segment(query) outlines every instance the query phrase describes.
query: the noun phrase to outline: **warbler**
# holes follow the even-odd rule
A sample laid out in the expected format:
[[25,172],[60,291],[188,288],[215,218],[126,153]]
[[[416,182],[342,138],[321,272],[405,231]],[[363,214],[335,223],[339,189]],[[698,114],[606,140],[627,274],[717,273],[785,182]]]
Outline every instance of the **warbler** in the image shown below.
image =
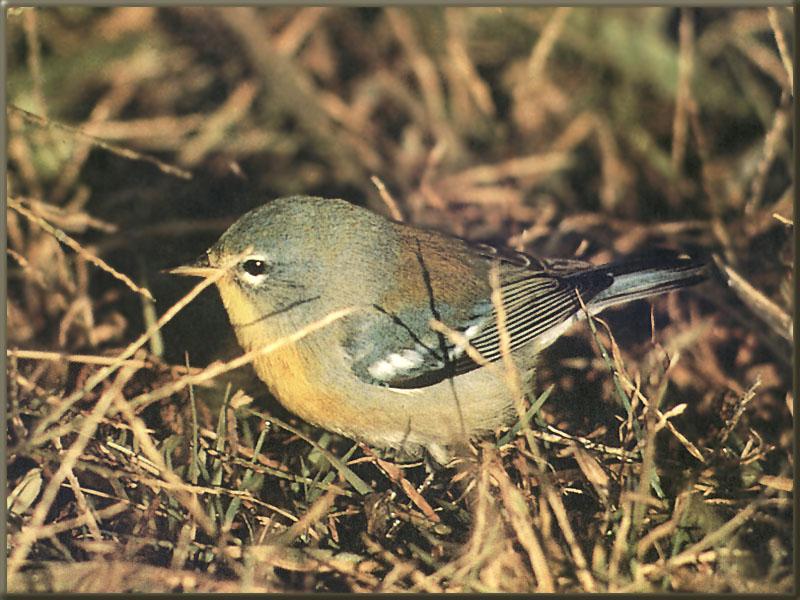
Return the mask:
[[[256,350],[292,334],[340,309],[355,309],[342,318],[272,352],[259,354],[253,362],[256,373],[283,406],[312,424],[379,448],[395,448],[412,457],[426,450],[437,462],[444,462],[468,440],[488,433],[519,418],[503,355],[509,353],[525,391],[529,391],[537,355],[579,320],[611,306],[695,284],[706,278],[706,262],[670,250],[598,266],[574,259],[541,259],[525,253],[479,244],[390,220],[343,200],[293,195],[274,200],[241,216],[196,262],[171,270],[175,274],[205,277],[225,269],[216,284],[240,345],[246,350]],[[502,302],[493,301],[492,270]]]

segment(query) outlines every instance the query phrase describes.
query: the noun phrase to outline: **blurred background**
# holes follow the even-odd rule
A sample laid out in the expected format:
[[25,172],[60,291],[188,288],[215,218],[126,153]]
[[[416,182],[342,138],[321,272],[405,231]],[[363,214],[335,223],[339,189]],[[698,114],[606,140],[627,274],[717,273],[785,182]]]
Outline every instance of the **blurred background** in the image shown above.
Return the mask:
[[[277,196],[300,194],[338,197],[392,216],[391,197],[404,220],[475,240],[500,243],[546,256],[575,256],[596,262],[659,245],[716,255],[723,271],[719,280],[682,295],[658,298],[652,308],[644,301],[607,315],[623,358],[644,388],[658,386],[665,349],[682,357],[670,374],[675,403],[689,403],[677,427],[698,446],[714,446],[729,413],[744,430],[742,441],[761,448],[759,476],[791,477],[792,403],[793,134],[793,15],[790,9],[566,8],[106,8],[9,8],[6,15],[8,164],[7,348],[45,354],[9,356],[9,388],[16,412],[8,447],[18,449],[9,471],[10,487],[44,459],[21,445],[29,427],[49,409],[36,398],[69,394],[97,367],[44,357],[46,352],[113,357],[135,339],[190,288],[159,272],[200,255],[240,214]],[[589,434],[619,413],[610,379],[587,328],[579,328],[544,357],[539,379],[557,386],[546,419],[576,433]],[[147,347],[148,359],[160,365],[201,365],[240,354],[216,292],[209,291],[187,306]],[[774,515],[752,544],[778,553],[755,571],[772,591],[791,563],[790,512]],[[684,589],[742,589],[759,578],[735,583],[727,576],[713,585],[686,580]],[[229,381],[261,398],[265,393],[246,368]],[[165,372],[156,369],[137,378],[136,392],[164,383]],[[172,432],[162,411],[148,416],[153,430]],[[668,438],[662,450],[684,452],[676,438]],[[208,422],[214,427],[214,398],[209,398]]]

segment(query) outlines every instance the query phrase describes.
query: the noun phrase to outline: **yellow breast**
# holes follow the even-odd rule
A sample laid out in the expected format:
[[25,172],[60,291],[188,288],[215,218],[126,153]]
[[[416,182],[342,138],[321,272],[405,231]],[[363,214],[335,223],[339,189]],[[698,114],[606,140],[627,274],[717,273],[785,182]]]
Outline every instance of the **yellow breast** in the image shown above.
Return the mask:
[[[287,409],[313,424],[330,428],[332,415],[349,417],[340,413],[348,411],[326,385],[326,365],[320,364],[320,358],[314,347],[318,342],[324,344],[324,340],[317,340],[323,332],[315,332],[312,339],[307,338],[281,347],[267,354],[260,354],[252,363],[260,379],[266,383],[270,391]],[[234,282],[225,278],[217,286],[240,345],[247,351],[265,347],[299,330],[304,324],[300,322],[296,323],[282,315],[265,319],[264,314],[271,310],[257,306]]]

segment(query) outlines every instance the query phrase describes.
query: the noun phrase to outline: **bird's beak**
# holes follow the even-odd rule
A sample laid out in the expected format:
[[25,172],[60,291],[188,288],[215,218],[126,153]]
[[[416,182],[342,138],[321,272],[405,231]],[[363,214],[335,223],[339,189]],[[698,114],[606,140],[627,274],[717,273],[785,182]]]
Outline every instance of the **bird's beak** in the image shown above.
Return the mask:
[[188,264],[165,270],[166,273],[183,276],[188,276],[206,278],[216,273],[218,269],[210,264],[207,254],[204,253],[194,261]]

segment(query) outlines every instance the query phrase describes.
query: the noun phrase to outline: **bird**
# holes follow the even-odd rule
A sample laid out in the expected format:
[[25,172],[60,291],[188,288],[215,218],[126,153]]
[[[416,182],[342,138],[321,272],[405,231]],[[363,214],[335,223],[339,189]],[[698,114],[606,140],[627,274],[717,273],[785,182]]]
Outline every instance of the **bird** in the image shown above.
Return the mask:
[[[282,339],[338,310],[351,309],[345,316],[271,352],[256,354],[253,364],[255,372],[282,406],[311,424],[379,449],[387,449],[409,457],[429,457],[444,465],[469,443],[519,419],[506,368],[509,355],[526,392],[531,392],[537,356],[578,321],[614,305],[690,286],[707,279],[707,262],[675,250],[660,250],[599,265],[576,259],[542,258],[507,248],[474,242],[393,220],[341,199],[296,195],[275,199],[244,214],[196,261],[170,270],[172,274],[200,277],[218,275],[216,285],[238,341],[245,351],[255,350]],[[492,296],[493,289],[499,289],[501,305]]]

